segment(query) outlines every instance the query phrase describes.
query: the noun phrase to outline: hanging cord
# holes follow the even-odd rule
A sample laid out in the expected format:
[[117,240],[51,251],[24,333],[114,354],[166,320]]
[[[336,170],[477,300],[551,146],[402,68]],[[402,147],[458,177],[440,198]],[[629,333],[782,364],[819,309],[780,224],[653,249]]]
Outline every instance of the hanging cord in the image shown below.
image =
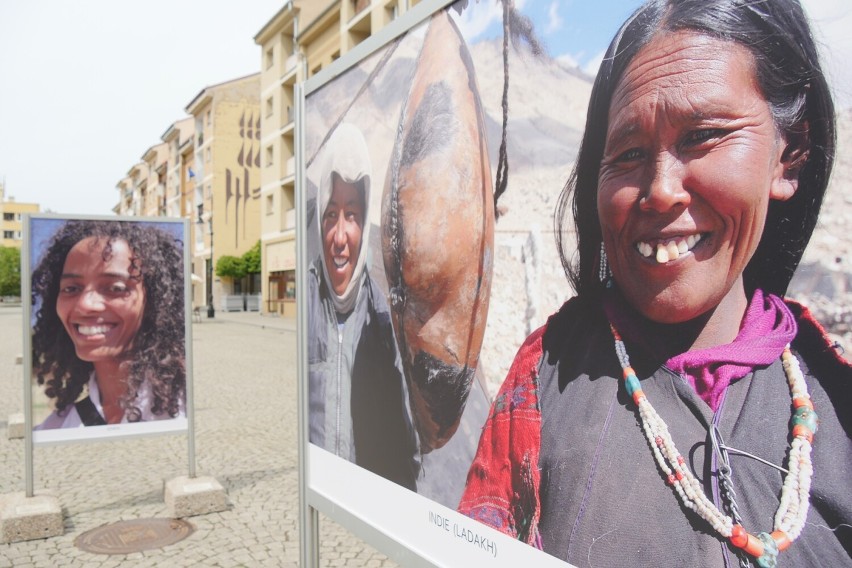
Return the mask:
[[502,98],[502,132],[495,184],[494,203],[495,219],[499,219],[500,215],[497,202],[506,189],[508,181],[508,172],[509,168],[507,152],[508,101],[509,87],[509,39],[511,34],[510,11],[514,9],[513,0],[502,0],[503,10],[503,66],[504,78]]
[[503,62],[504,80],[502,100],[502,111],[503,117],[501,141],[499,152],[494,196],[495,218],[499,219],[500,214],[497,205],[498,200],[507,189],[509,170],[507,143],[509,95],[509,40],[517,50],[519,44],[526,43],[529,47],[532,54],[537,57],[545,53],[545,47],[536,35],[532,21],[526,16],[515,9],[514,0],[496,0],[502,3],[503,9]]

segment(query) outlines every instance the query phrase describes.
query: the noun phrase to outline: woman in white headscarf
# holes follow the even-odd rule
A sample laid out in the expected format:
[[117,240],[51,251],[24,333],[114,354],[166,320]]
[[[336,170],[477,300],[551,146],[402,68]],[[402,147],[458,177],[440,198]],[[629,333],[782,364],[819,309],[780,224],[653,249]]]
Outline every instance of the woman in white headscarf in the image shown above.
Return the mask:
[[321,252],[310,266],[308,279],[310,442],[413,490],[418,470],[415,435],[406,408],[400,359],[394,338],[387,301],[367,271],[371,164],[364,137],[354,125],[344,123],[339,125],[327,142],[316,204],[317,222]]

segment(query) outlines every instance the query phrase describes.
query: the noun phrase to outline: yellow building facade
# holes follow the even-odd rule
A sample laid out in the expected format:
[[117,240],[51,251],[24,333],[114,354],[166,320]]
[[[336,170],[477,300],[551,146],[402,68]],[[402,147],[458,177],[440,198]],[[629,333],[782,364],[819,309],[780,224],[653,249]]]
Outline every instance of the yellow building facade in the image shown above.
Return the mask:
[[261,115],[259,101],[260,77],[258,73],[249,76],[206,87],[185,108],[194,121],[193,194],[195,231],[191,247],[193,254],[193,273],[199,276],[206,301],[198,304],[207,306],[212,299],[214,308],[228,310],[257,309],[253,304],[259,303],[259,284],[248,277],[246,281],[214,276],[217,260],[225,255],[240,257],[260,240],[261,190]]
[[260,99],[261,113],[261,208],[260,212],[262,269],[261,282],[263,311],[295,318],[296,275],[295,148],[295,105],[294,86],[327,66],[418,3],[414,0],[291,0],[263,26],[253,39],[261,48]]
[[38,213],[40,209],[39,205],[35,203],[17,202],[14,197],[6,195],[5,184],[0,181],[0,238],[0,246],[20,248],[23,240],[23,215],[30,213]]

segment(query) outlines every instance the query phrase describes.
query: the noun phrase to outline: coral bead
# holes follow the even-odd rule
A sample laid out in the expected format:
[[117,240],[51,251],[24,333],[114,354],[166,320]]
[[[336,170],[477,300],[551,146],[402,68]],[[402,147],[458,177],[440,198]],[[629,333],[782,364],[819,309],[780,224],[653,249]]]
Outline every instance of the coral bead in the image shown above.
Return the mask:
[[748,535],[744,528],[738,524],[732,527],[732,533],[729,539],[732,545],[738,548],[745,548],[748,541]]
[[779,551],[784,551],[790,546],[791,542],[788,535],[784,531],[776,530],[771,533],[771,537],[776,543]]
[[760,539],[751,534],[747,533],[747,542],[743,549],[746,553],[754,557],[758,558],[763,555],[764,550],[764,546]]
[[806,439],[811,444],[813,440],[813,432],[805,426],[801,424],[798,424],[792,427],[792,434],[794,438],[799,437]]

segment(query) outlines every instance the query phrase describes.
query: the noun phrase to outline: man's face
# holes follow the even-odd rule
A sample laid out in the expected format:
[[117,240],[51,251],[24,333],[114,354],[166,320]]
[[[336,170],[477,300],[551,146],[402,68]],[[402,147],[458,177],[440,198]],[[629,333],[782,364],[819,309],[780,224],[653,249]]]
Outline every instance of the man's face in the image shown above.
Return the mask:
[[344,182],[335,175],[331,197],[322,217],[322,225],[324,260],[330,280],[331,289],[338,295],[342,295],[349,285],[360,251],[365,208],[361,194],[356,184]]

